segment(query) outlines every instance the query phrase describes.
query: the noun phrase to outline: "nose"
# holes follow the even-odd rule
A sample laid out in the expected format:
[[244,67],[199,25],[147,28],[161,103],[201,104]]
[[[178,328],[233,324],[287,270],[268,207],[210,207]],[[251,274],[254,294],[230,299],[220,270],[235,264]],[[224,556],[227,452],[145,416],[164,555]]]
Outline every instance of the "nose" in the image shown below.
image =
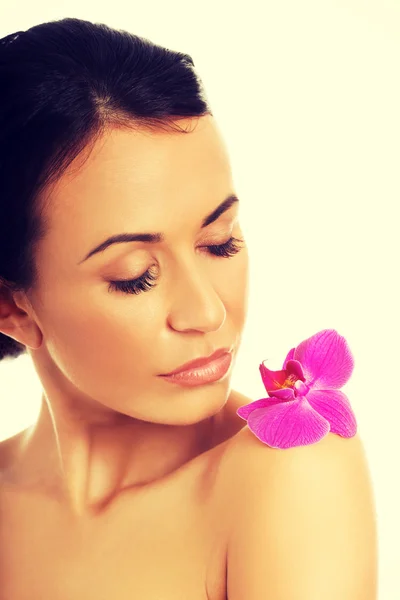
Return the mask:
[[226,318],[226,309],[211,280],[209,273],[194,268],[192,264],[185,268],[179,269],[179,277],[174,278],[173,291],[173,298],[168,318],[169,324],[174,330],[185,331],[193,330],[205,332],[216,331],[223,325]]

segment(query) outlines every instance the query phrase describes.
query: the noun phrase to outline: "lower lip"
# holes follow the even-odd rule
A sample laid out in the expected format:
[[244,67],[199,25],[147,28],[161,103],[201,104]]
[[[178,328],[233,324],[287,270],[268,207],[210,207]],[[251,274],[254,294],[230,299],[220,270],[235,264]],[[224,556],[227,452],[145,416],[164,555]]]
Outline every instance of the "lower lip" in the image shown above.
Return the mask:
[[178,384],[191,387],[214,382],[219,380],[226,375],[230,367],[232,360],[232,353],[226,353],[205,366],[171,375],[161,375],[166,380]]

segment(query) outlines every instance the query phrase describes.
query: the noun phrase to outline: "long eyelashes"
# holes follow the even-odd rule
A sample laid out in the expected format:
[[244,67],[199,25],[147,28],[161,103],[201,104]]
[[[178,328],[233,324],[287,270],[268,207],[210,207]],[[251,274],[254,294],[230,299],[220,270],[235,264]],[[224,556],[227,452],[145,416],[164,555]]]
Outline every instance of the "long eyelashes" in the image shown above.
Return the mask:
[[[156,274],[152,272],[150,268],[142,275],[139,278],[131,280],[122,280],[109,282],[108,291],[121,291],[125,293],[136,294],[147,291],[156,285],[153,283],[157,278]],[[211,254],[217,257],[228,258],[238,253],[242,248],[241,244],[242,244],[244,240],[232,237],[226,242],[219,245],[206,246],[210,254]]]
[[240,244],[244,241],[231,236],[228,241],[222,244],[216,245],[206,246],[210,253],[214,255],[219,257],[223,257],[227,258],[236,254],[241,250]]
[[146,291],[150,289],[155,286],[151,282],[157,279],[156,275],[149,270],[148,269],[145,273],[138,278],[133,280],[127,280],[111,281],[108,287],[108,291],[112,291],[114,290],[121,291],[127,293],[139,294],[143,291]]

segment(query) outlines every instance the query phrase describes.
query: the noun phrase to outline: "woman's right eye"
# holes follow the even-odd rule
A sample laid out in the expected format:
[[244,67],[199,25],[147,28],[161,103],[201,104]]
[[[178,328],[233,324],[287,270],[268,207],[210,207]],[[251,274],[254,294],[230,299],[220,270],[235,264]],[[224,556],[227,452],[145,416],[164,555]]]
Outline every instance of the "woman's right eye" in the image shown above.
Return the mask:
[[156,280],[156,275],[154,274],[148,269],[145,273],[138,278],[131,280],[109,281],[108,291],[112,292],[115,290],[133,294],[138,294],[142,292],[150,289],[155,286],[151,282]]

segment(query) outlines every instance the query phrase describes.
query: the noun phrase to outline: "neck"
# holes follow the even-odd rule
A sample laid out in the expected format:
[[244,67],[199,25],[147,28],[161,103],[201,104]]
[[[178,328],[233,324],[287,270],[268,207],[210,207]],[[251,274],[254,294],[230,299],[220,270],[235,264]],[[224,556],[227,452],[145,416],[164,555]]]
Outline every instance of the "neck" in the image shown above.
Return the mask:
[[99,512],[115,498],[124,489],[152,485],[175,471],[192,459],[212,447],[216,440],[217,424],[222,420],[222,412],[191,425],[179,426],[143,422],[118,413],[106,420],[90,421],[78,413],[56,402],[50,403],[43,392],[40,413],[36,422],[24,432],[14,458],[12,466],[8,471],[8,479],[24,488],[47,494],[66,504],[76,517]]

